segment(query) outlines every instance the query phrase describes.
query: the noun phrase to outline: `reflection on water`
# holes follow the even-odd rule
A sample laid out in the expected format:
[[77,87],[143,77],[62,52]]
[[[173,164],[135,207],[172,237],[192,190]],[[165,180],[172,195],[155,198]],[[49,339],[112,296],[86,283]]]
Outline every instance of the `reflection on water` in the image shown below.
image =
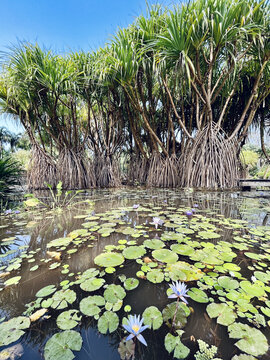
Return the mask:
[[[25,311],[25,304],[29,303],[35,299],[36,292],[43,287],[50,284],[58,284],[68,277],[62,272],[62,266],[50,271],[47,267],[54,262],[47,253],[47,243],[56,238],[66,237],[73,230],[82,228],[83,218],[76,218],[77,215],[88,214],[93,211],[98,214],[135,204],[148,205],[162,209],[172,207],[185,206],[188,210],[198,203],[200,211],[204,215],[248,220],[250,227],[269,226],[270,198],[266,192],[262,194],[255,192],[250,193],[228,192],[186,192],[178,190],[142,189],[133,190],[125,188],[114,190],[100,190],[90,191],[85,197],[96,203],[93,207],[88,204],[81,204],[69,209],[65,209],[61,212],[51,213],[47,211],[37,214],[32,212],[9,216],[1,217],[0,222],[0,266],[5,265],[17,257],[27,249],[20,271],[21,279],[18,285],[6,287],[0,294],[0,319],[3,315],[8,318],[20,315]],[[191,338],[202,339],[211,344],[217,345],[224,360],[231,359],[236,349],[228,338],[227,327],[218,325],[208,317],[205,311],[206,306],[190,300],[190,306],[194,308],[194,312],[190,316],[182,339],[189,348],[194,349],[195,345]],[[118,331],[106,336],[99,334],[95,319],[84,318],[79,328],[83,338],[83,350],[77,355],[75,359],[112,360],[120,358],[117,350],[122,334]],[[94,266],[94,258],[101,253],[106,245],[111,244],[117,245],[119,239],[123,239],[124,235],[116,232],[106,238],[97,233],[94,240],[79,247],[77,252],[66,256],[62,260],[64,264],[68,264],[71,275],[70,280],[74,279],[76,274]],[[141,281],[138,288],[127,294],[124,302],[132,306],[132,313],[141,314],[147,306],[156,305],[161,311],[168,303],[166,292],[168,285],[164,283],[155,285],[146,281]],[[56,325],[54,317],[45,321],[39,322],[32,327],[23,338],[24,354],[22,359],[41,359],[44,345],[49,337],[59,330]],[[145,336],[149,348],[139,345],[137,359],[171,359],[164,347],[164,338],[168,329],[164,326],[158,331],[146,331]],[[134,261],[127,261],[124,267],[108,277],[110,281],[117,283],[118,275],[123,273],[129,277],[135,277],[140,266]],[[122,216],[123,222],[135,226],[152,220],[140,217],[135,211],[131,213],[123,211]],[[247,266],[252,262],[239,251],[234,262],[240,265],[246,275],[248,271]],[[233,229],[224,229],[222,240],[231,241]],[[77,299],[75,304],[77,309],[82,296],[82,290],[77,289]],[[29,270],[35,265],[39,265],[38,269],[34,271]],[[6,279],[0,277],[0,288]],[[265,360],[270,358],[269,354],[260,358]],[[120,320],[126,313],[120,311]],[[153,238],[158,234],[152,233],[149,238]],[[269,330],[265,334],[269,338]]]

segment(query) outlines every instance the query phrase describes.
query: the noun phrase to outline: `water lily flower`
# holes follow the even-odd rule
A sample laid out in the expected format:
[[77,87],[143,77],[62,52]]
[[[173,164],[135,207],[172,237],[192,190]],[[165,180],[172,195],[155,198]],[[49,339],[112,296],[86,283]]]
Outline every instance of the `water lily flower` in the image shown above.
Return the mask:
[[4,214],[7,215],[11,214],[13,212],[11,211],[13,210],[10,209],[6,210]]
[[170,287],[173,292],[173,294],[169,295],[168,298],[180,298],[184,303],[188,304],[188,301],[184,298],[190,296],[186,294],[188,290],[185,284],[179,281],[174,282],[176,283],[172,282],[172,284],[169,284]]
[[128,322],[128,323],[126,326],[124,323],[123,328],[131,334],[126,338],[126,341],[130,340],[135,337],[142,343],[146,346],[147,346],[147,344],[144,338],[141,334],[145,329],[149,327],[149,325],[146,325],[142,326],[144,319],[140,319],[140,315],[136,316],[129,315]]
[[185,213],[187,217],[192,217],[193,216],[193,212],[189,210],[190,211],[186,211]]
[[191,211],[193,214],[196,212],[196,209],[192,208]]
[[164,221],[162,220],[158,217],[153,217],[153,225],[154,223],[156,230],[158,227],[159,224],[160,226],[163,225]]
[[21,212],[19,210],[15,210],[14,212],[15,214],[19,214]]
[[133,207],[133,209],[138,209],[140,205],[138,204],[134,204]]
[[198,208],[200,206],[198,204],[194,204],[194,208]]

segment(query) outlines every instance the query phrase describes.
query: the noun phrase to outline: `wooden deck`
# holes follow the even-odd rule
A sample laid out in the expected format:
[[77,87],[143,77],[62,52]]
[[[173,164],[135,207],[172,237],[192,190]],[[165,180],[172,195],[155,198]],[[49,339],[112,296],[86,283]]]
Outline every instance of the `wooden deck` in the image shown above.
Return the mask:
[[239,182],[239,186],[241,189],[242,190],[251,190],[252,188],[269,187],[270,187],[270,180],[258,179],[240,179]]

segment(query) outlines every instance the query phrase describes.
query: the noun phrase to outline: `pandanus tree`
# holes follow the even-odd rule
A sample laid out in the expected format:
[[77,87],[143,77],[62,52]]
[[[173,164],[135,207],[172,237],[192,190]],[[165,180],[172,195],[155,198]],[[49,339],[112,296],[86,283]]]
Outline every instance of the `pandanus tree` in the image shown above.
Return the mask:
[[[223,131],[224,126],[228,120],[227,113],[231,102],[238,88],[246,61],[257,61],[258,54],[254,49],[263,43],[264,23],[264,5],[253,1],[232,1],[199,0],[171,11],[164,24],[164,33],[158,36],[153,45],[157,50],[164,64],[165,71],[161,74],[164,87],[169,97],[175,116],[178,120],[183,136],[188,140],[182,155],[183,186],[210,187],[235,187],[238,173],[237,148],[236,139],[240,140],[244,136],[253,119],[256,109],[254,103],[258,95],[259,87],[265,68],[269,62],[269,55],[263,56],[254,75],[255,80],[250,95],[239,120],[228,134]],[[184,97],[190,92],[189,104],[195,117],[189,120],[189,124],[194,123],[188,128],[187,121],[174,103],[178,97],[184,102],[183,93],[174,94],[180,84],[185,78],[185,85]],[[172,90],[168,84],[168,74],[173,74],[178,80]]]

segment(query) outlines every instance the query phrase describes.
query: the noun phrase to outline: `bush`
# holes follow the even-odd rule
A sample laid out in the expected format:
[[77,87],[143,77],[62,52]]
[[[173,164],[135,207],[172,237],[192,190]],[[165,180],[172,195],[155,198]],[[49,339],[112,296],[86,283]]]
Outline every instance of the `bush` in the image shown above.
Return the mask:
[[21,166],[23,170],[27,171],[29,167],[30,157],[31,155],[29,150],[24,150],[22,149],[17,151],[11,155],[14,160],[18,162]]
[[19,163],[10,157],[7,157],[0,159],[0,197],[2,198],[12,191],[13,186],[19,184],[19,178],[22,172],[21,168]]

